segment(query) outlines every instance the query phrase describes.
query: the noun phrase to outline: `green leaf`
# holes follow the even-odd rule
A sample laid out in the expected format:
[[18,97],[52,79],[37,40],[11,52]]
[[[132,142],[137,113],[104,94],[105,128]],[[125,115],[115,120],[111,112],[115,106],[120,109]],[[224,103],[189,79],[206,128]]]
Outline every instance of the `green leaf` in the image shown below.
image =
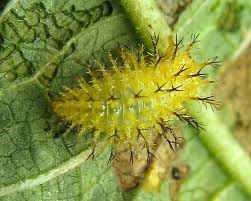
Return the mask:
[[[137,200],[168,200],[168,183],[164,182],[160,193],[145,193],[140,188],[130,193],[123,193],[119,191],[111,166],[107,165],[108,155],[105,151],[100,157],[94,160],[85,161],[89,154],[88,145],[83,136],[69,135],[57,138],[52,137],[57,133],[63,133],[67,128],[60,128],[60,122],[55,122],[54,116],[50,106],[50,98],[48,94],[61,92],[63,86],[74,86],[80,76],[84,76],[88,65],[98,59],[105,60],[105,50],[116,48],[118,43],[133,46],[139,42],[138,36],[150,49],[149,32],[160,33],[162,45],[171,31],[163,19],[161,14],[153,0],[145,1],[124,0],[120,1],[84,0],[12,0],[0,18],[0,195],[0,201],[45,200]],[[217,111],[207,118],[207,110],[202,109],[196,114],[199,119],[209,122],[207,126],[208,131],[196,136],[189,128],[185,128],[186,147],[182,157],[190,166],[191,170],[181,188],[178,199],[187,201],[191,200],[236,201],[249,200],[251,190],[244,175],[251,170],[240,170],[244,166],[234,164],[231,155],[219,156],[222,151],[217,149],[222,146],[231,152],[232,145],[241,151],[240,161],[246,168],[250,166],[249,158],[233,138],[227,124],[219,120]],[[173,31],[188,40],[191,33],[200,33],[200,49],[194,53],[200,60],[218,55],[224,62],[235,59],[250,42],[251,30],[251,3],[247,0],[230,1],[210,0],[195,0],[180,17]],[[214,138],[219,127],[219,136],[223,130],[225,139],[214,144]],[[212,72],[212,77],[217,77],[217,72]],[[216,124],[212,124],[211,119],[216,119]],[[225,24],[225,19],[231,19]]]
[[[82,137],[71,135],[60,138],[53,138],[57,129],[57,124],[52,121],[53,117],[48,92],[58,93],[62,90],[62,86],[71,86],[76,84],[76,78],[84,74],[88,63],[103,57],[104,49],[109,49],[117,47],[118,41],[121,45],[137,41],[132,29],[116,1],[112,2],[98,0],[94,1],[27,1],[14,1],[4,13],[0,19],[0,34],[3,39],[1,43],[0,62],[1,73],[0,78],[0,164],[0,200],[85,200],[89,197],[100,197],[95,193],[100,190],[104,192],[103,196],[109,194],[107,186],[97,182],[99,175],[112,184],[114,188],[109,187],[109,191],[116,197],[120,193],[116,191],[116,184],[109,166],[100,162],[100,173],[97,165],[91,161],[85,162],[88,155],[87,145]],[[107,169],[107,176],[102,170]]]

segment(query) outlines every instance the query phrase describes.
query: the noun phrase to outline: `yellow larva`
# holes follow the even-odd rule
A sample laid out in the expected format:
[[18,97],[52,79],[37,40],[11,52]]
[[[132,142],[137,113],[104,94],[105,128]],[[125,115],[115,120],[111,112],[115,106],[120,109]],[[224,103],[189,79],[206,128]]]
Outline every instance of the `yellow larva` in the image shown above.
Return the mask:
[[184,105],[186,102],[196,100],[206,102],[213,102],[212,96],[206,97],[202,95],[202,87],[206,85],[210,82],[201,71],[205,67],[211,64],[215,64],[215,60],[198,63],[191,57],[190,52],[192,46],[197,40],[197,36],[194,36],[192,42],[185,48],[180,48],[178,40],[174,41],[169,37],[168,47],[165,53],[161,54],[157,52],[145,55],[142,50],[137,51],[121,50],[121,57],[122,62],[116,62],[111,58],[112,67],[109,71],[102,67],[100,69],[102,76],[98,76],[93,74],[91,84],[81,79],[79,82],[79,86],[65,91],[61,97],[53,102],[53,109],[58,116],[75,126],[81,129],[82,133],[91,132],[94,146],[101,140],[111,145],[112,149],[111,158],[115,157],[119,150],[126,147],[131,150],[132,158],[139,151],[146,150],[149,157],[151,147],[154,143],[154,136],[160,136],[172,146],[177,143],[177,139],[172,132],[173,123],[175,119],[188,122],[192,126],[198,129],[199,125],[190,115],[185,112]]

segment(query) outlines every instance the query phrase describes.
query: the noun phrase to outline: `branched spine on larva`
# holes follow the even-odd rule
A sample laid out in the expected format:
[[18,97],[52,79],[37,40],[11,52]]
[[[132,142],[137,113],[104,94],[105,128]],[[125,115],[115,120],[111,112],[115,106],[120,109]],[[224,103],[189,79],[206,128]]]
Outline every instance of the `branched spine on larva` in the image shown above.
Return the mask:
[[92,80],[90,84],[80,79],[78,87],[66,90],[64,94],[57,100],[53,102],[53,108],[57,115],[73,125],[82,129],[82,131],[89,130],[91,133],[94,146],[105,136],[105,140],[112,145],[112,149],[110,159],[113,159],[122,147],[130,148],[131,162],[139,150],[145,149],[147,153],[147,161],[151,156],[151,147],[153,146],[155,136],[161,136],[174,149],[179,142],[172,130],[174,120],[178,119],[189,124],[194,128],[198,129],[202,126],[184,110],[184,103],[194,100],[213,104],[214,100],[212,96],[205,97],[201,96],[201,90],[204,86],[208,85],[209,81],[201,71],[208,65],[217,64],[216,60],[210,60],[203,63],[196,63],[189,53],[193,44],[198,42],[195,34],[191,43],[185,48],[180,49],[180,41],[169,38],[169,45],[165,53],[160,55],[156,47],[154,53],[146,55],[144,53],[144,47],[137,51],[132,51],[121,49],[122,66],[110,56],[110,60],[113,66],[109,71],[101,66],[99,71],[103,75],[99,77],[92,73]]

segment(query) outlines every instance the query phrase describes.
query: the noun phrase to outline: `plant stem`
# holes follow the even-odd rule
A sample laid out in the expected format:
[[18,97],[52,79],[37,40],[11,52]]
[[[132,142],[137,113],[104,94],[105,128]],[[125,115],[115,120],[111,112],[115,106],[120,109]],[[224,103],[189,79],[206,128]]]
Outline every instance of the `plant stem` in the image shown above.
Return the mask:
[[204,106],[197,104],[193,104],[195,105],[189,107],[189,112],[196,118],[200,121],[205,123],[204,127],[205,129],[200,132],[199,136],[201,140],[206,146],[213,155],[224,170],[241,186],[243,190],[251,196],[251,180],[248,178],[251,178],[251,160],[249,156],[242,148],[237,142],[232,135],[230,131],[222,121],[219,118],[218,112],[212,110],[209,106],[206,110]]
[[171,30],[165,21],[165,19],[163,15],[157,6],[155,0],[121,0],[121,3],[135,28],[137,33],[145,44],[147,48],[151,50],[152,48],[152,42],[151,38],[154,34],[159,35],[159,43],[160,50],[164,50],[167,44],[167,40],[168,36],[172,33]]

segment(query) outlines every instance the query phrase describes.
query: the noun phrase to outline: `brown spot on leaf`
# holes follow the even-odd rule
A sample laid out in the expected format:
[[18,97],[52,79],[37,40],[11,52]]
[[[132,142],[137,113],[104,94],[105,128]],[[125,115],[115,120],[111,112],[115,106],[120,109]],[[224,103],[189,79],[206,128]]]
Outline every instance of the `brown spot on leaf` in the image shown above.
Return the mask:
[[[125,191],[129,191],[140,185],[142,186],[144,191],[151,192],[158,192],[160,189],[162,183],[167,176],[171,179],[173,178],[170,175],[171,170],[174,165],[180,168],[178,160],[180,153],[183,149],[184,141],[173,149],[170,148],[169,144],[165,141],[160,136],[155,139],[155,146],[152,148],[154,156],[147,163],[146,157],[146,153],[142,151],[134,159],[134,163],[129,163],[130,159],[130,151],[126,149],[120,152],[112,162],[114,170],[120,190]],[[174,131],[177,137],[183,138],[183,134],[181,129],[176,128]],[[176,191],[171,195],[175,196],[179,188],[176,183],[174,183]]]
[[[149,166],[142,184],[143,189],[148,192],[159,192],[161,187],[161,185],[164,180],[169,174],[170,173],[172,168],[178,161],[180,153],[183,149],[184,145],[184,140],[180,146],[175,147],[175,150],[169,148],[163,140],[159,139],[158,138],[158,143],[157,141],[158,146],[154,154],[156,158],[154,158]],[[176,136],[179,137],[183,138],[183,134],[181,130],[182,129],[175,129]],[[167,179],[172,179],[172,175],[171,177]],[[176,190],[175,194],[178,192]]]
[[157,0],[157,4],[160,9],[164,13],[166,20],[170,27],[173,27],[177,21],[178,21],[179,17],[184,10],[192,3],[192,0]]
[[133,189],[138,186],[141,181],[148,166],[148,164],[145,158],[145,155],[138,154],[138,157],[134,159],[133,163],[129,163],[130,159],[130,152],[127,150],[124,151],[119,153],[115,160],[112,161],[112,163],[117,180],[120,190],[125,191],[129,191]]
[[236,118],[234,128],[234,133],[236,137],[244,148],[251,154],[251,144],[250,146],[251,138],[251,78],[251,43],[242,53],[239,57],[232,62],[228,64],[224,67],[224,72],[221,73],[216,93],[216,95],[221,101],[232,109],[235,117]]

